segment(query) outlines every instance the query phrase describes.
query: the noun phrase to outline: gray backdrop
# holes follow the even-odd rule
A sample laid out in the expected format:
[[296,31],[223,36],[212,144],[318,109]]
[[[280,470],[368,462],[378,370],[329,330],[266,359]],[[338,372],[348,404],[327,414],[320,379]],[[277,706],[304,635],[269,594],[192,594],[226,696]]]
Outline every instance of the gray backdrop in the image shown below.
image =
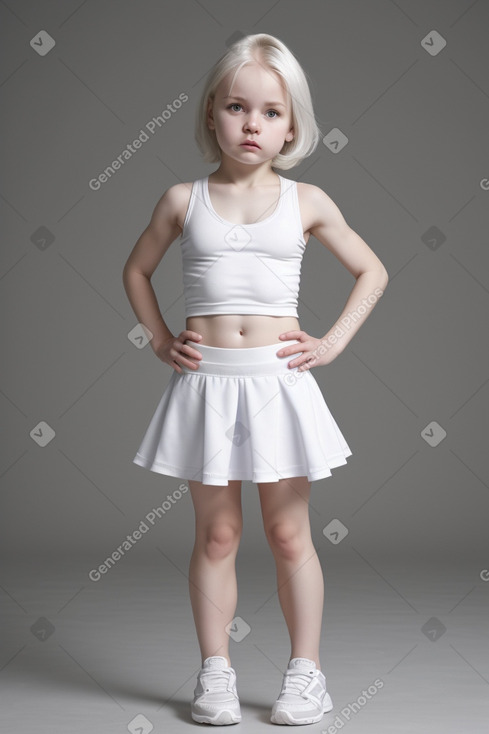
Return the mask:
[[[336,127],[348,138],[348,144],[335,154],[322,141],[313,155],[283,175],[320,186],[335,200],[347,220],[384,262],[390,275],[387,291],[359,333],[333,364],[312,371],[353,452],[348,464],[312,486],[312,520],[339,517],[364,550],[452,556],[469,553],[483,561],[489,503],[487,452],[488,179],[487,148],[488,101],[487,3],[441,2],[280,2],[275,10],[256,3],[142,3],[17,2],[0,8],[4,30],[3,110],[3,236],[1,290],[3,321],[2,411],[5,425],[2,465],[3,496],[9,519],[0,541],[11,552],[58,551],[103,555],[181,481],[134,466],[131,461],[172,370],[148,346],[139,350],[128,337],[137,322],[123,290],[120,271],[160,196],[170,185],[202,176],[218,166],[203,164],[193,138],[194,111],[206,74],[234,32],[271,32],[289,45],[309,76],[318,123],[325,136]],[[319,241],[311,238],[304,257],[299,310],[301,328],[316,337],[324,335],[338,316],[355,281]],[[174,334],[185,328],[179,243],[176,239],[152,278],[162,313]],[[188,547],[193,512],[188,492],[137,549],[148,554],[162,537],[173,548]],[[182,91],[189,97],[97,191],[89,185]],[[243,485],[251,510],[242,549],[254,549],[259,521],[256,486]],[[57,44],[43,58],[24,43],[28,27],[50,31]],[[421,43],[433,26],[448,44],[433,57]],[[43,421],[56,435],[44,448],[29,434]],[[435,421],[447,435],[432,447],[423,431]]]
[[[449,607],[470,594],[487,595],[489,482],[488,461],[488,367],[487,326],[489,299],[488,244],[489,4],[484,0],[379,0],[247,2],[13,1],[0,3],[3,61],[1,78],[3,178],[1,204],[3,235],[0,290],[2,317],[1,407],[4,425],[1,462],[2,503],[3,599],[19,638],[4,652],[4,664],[21,649],[26,619],[54,618],[65,603],[76,603],[135,562],[159,564],[160,584],[178,566],[183,574],[192,547],[194,520],[190,494],[178,492],[183,480],[149,472],[131,462],[172,371],[147,347],[139,349],[132,333],[137,323],[122,285],[122,267],[162,193],[171,185],[206,175],[218,166],[203,163],[193,137],[195,109],[207,72],[238,33],[268,32],[286,42],[309,77],[317,120],[325,138],[310,157],[283,175],[322,187],[386,266],[391,281],[365,326],[333,364],[312,371],[354,455],[330,477],[313,483],[310,510],[313,538],[322,562],[337,568],[349,561],[370,578],[383,579],[402,596],[416,595],[416,579],[440,563],[469,563]],[[311,236],[303,261],[299,315],[301,328],[316,337],[324,336],[341,311],[355,281],[327,249]],[[179,242],[177,238],[152,278],[162,314],[175,335],[185,327]],[[243,482],[245,523],[239,558],[272,564],[263,533],[256,485]],[[49,573],[49,560],[72,562],[70,582],[48,613],[34,584]],[[109,180],[95,187],[92,181],[181,94],[188,95]],[[98,586],[87,576],[143,523],[149,528]],[[408,588],[386,570],[393,561],[414,563]],[[323,531],[333,520],[349,531],[336,545]],[[335,153],[327,136],[337,128],[349,141]],[[170,495],[165,514],[150,523],[147,516]],[[31,580],[22,587],[22,572],[8,572],[14,559]],[[487,658],[473,663],[488,678]],[[437,610],[425,608],[425,619]]]

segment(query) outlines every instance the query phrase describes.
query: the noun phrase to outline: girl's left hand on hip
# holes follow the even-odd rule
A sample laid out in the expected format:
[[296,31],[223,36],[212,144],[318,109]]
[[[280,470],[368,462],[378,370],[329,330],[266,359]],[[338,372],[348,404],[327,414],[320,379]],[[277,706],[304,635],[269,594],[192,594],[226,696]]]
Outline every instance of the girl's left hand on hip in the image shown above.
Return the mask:
[[334,347],[330,346],[323,340],[312,337],[302,330],[300,331],[291,331],[278,335],[281,340],[290,340],[295,339],[299,340],[299,344],[288,345],[277,352],[277,356],[284,357],[302,352],[302,354],[287,364],[290,369],[298,367],[298,371],[305,371],[317,366],[329,364],[338,356],[338,352],[334,352]]

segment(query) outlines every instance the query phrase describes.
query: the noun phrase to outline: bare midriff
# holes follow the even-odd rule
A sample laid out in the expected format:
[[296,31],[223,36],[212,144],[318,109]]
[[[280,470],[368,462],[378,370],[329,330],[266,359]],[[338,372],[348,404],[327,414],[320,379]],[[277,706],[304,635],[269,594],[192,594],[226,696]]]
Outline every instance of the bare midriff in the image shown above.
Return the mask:
[[198,343],[209,346],[224,348],[250,348],[281,343],[279,335],[289,331],[295,331],[300,329],[298,318],[291,316],[283,316],[224,314],[216,314],[214,315],[193,316],[186,319],[186,328],[201,334],[202,338]]
[[[203,339],[198,343],[205,345],[224,348],[250,348],[280,343],[279,335],[285,332],[300,330],[299,319],[293,316],[277,316],[257,314],[211,314],[213,315],[191,316],[186,319],[186,328],[201,334]],[[219,215],[231,222],[257,222],[263,214],[271,211],[277,204],[281,185],[276,182],[269,192],[265,186],[258,204],[254,201],[254,207],[246,199],[246,191],[239,192],[239,204],[230,205],[230,197],[219,197],[220,191],[209,178],[209,194],[213,205],[217,203]],[[298,192],[300,202],[305,212],[305,226],[303,226],[305,242],[309,239],[309,213],[302,200],[303,194],[299,187]],[[181,212],[179,226],[183,229],[183,220],[188,204],[188,192]],[[187,193],[190,189],[190,185],[187,185]],[[213,199],[217,195],[217,202]]]

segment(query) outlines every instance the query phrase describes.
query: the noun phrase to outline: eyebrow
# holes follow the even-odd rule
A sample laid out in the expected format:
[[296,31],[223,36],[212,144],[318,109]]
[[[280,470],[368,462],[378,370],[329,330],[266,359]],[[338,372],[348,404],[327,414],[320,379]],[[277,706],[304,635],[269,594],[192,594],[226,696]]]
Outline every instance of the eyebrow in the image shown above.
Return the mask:
[[[224,99],[236,99],[242,101],[247,101],[246,98],[234,95],[228,95],[224,96]],[[278,106],[285,107],[284,103],[278,102],[265,102],[265,106]]]

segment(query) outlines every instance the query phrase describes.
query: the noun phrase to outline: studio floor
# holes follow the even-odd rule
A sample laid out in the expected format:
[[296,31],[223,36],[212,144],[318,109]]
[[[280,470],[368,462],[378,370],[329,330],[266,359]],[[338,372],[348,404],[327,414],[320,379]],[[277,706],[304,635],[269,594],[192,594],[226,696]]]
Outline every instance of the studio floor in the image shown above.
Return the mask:
[[[182,733],[210,727],[192,722],[189,706],[201,661],[189,599],[187,574],[189,555],[170,559],[162,550],[132,557],[126,556],[97,580],[90,579],[94,559],[35,557],[4,564],[1,575],[3,632],[0,665],[0,731],[18,734],[65,734]],[[335,708],[318,723],[306,727],[311,732],[361,734],[461,734],[486,734],[489,730],[489,672],[488,575],[478,561],[440,562],[377,557],[374,564],[359,556],[348,561],[320,558],[326,583],[320,661]],[[279,604],[272,560],[238,554],[237,568],[239,593],[235,636],[230,643],[231,662],[236,671],[243,721],[230,729],[263,734],[277,727],[269,721],[271,707],[279,692],[290,651],[288,634]]]

